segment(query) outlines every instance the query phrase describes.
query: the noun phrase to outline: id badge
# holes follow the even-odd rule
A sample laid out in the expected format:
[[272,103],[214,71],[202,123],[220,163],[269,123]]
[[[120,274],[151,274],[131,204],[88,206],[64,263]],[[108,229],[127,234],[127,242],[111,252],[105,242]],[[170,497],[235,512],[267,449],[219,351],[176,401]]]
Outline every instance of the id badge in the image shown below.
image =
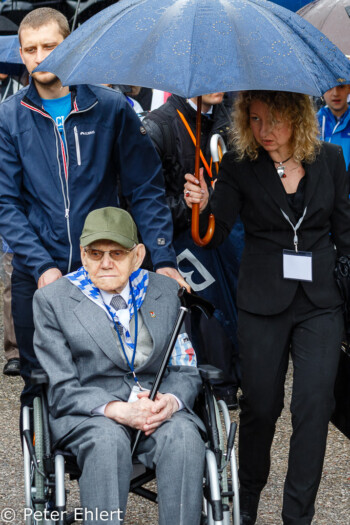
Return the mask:
[[141,391],[141,390],[138,385],[134,385],[132,388],[131,392],[128,399],[128,402],[132,403],[138,400],[139,399],[137,396]]
[[288,279],[305,281],[312,282],[312,252],[306,252],[302,251],[298,252],[291,250],[283,250],[283,278]]

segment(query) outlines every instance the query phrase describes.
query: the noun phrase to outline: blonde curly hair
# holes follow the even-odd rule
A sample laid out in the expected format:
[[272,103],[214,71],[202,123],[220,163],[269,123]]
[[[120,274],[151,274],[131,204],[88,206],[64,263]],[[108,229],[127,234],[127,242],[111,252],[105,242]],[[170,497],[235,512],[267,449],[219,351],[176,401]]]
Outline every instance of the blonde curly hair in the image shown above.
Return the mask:
[[313,105],[309,96],[296,93],[273,91],[246,91],[240,92],[235,102],[232,117],[233,124],[229,136],[230,142],[236,150],[240,160],[247,156],[253,161],[257,158],[261,147],[254,138],[250,125],[250,106],[253,101],[257,100],[263,102],[269,107],[271,114],[271,119],[272,125],[276,120],[288,122],[292,126],[291,147],[293,154],[293,158],[299,162],[313,162],[320,147],[320,142],[318,139],[319,131],[315,111]]

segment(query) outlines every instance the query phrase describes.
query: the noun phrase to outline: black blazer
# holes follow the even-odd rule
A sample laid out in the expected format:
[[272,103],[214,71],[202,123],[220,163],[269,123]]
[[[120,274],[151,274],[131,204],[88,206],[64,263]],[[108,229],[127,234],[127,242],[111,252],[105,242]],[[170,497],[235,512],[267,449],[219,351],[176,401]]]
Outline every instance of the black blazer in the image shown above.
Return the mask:
[[[261,151],[256,161],[244,160],[238,161],[234,152],[227,153],[222,160],[218,179],[208,207],[200,216],[200,228],[202,236],[206,229],[209,210],[215,214],[216,227],[213,239],[207,247],[214,247],[222,243],[229,233],[239,213],[245,227],[246,243],[240,267],[237,297],[237,307],[256,314],[269,315],[280,313],[289,306],[294,297],[299,281],[283,279],[283,249],[294,250],[293,238],[294,234],[292,227],[282,215],[281,208],[295,225],[298,221],[288,203],[283,185],[269,156],[265,151]],[[308,209],[298,232],[299,240],[298,250],[311,251],[313,255],[313,282],[300,282],[306,294],[315,306],[323,308],[335,306],[341,304],[342,300],[334,278],[334,269],[337,252],[350,255],[350,204],[348,192],[348,181],[341,147],[333,144],[323,143],[315,161],[310,164],[305,164],[306,178],[304,204]]]

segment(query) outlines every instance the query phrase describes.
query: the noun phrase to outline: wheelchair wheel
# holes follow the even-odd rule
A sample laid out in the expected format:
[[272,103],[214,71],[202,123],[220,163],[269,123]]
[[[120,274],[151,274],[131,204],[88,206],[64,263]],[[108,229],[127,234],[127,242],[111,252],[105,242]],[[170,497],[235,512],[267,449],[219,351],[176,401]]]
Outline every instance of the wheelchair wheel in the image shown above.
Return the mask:
[[[232,517],[233,525],[240,525],[240,514],[239,493],[239,489],[238,472],[235,451],[235,447],[233,446],[230,459],[231,473],[231,477],[232,489],[234,493],[233,500]],[[227,437],[231,429],[230,428],[231,424],[229,412],[226,403],[220,400],[218,401],[218,405],[223,416],[226,432]]]
[[[27,442],[23,435],[23,450],[24,472],[25,505],[26,517],[25,521],[26,525],[32,525],[33,521],[29,511],[33,511],[32,498],[33,467],[28,447]],[[28,406],[24,406],[22,413],[22,426],[24,431],[30,432],[30,414],[31,410]]]
[[[35,449],[35,453],[37,460],[38,466],[41,471],[44,467],[43,463],[44,453],[44,440],[43,431],[42,412],[42,408],[41,399],[38,397],[36,397],[33,402],[34,418],[34,427]],[[45,507],[44,503],[45,487],[45,480],[42,474],[35,468],[34,475],[34,482],[35,492],[34,505],[35,510],[43,512]],[[37,499],[38,503],[35,502]]]
[[[221,421],[219,405],[214,397],[214,404],[216,421],[218,432],[219,442],[219,446],[221,453],[221,463],[220,467],[224,469],[223,470],[221,476],[221,489],[223,493],[227,492],[229,488],[228,483],[228,475],[227,468],[223,468],[225,464],[226,460],[224,453],[225,453],[228,434],[226,435],[227,430],[225,426],[225,432]],[[229,518],[229,497],[225,496],[221,497],[222,502],[224,515],[224,523],[230,523]]]
[[[231,451],[228,458],[227,453],[228,438],[233,425],[237,425],[231,422],[226,403],[222,401],[217,401],[210,391],[210,389],[206,389],[206,406],[207,414],[206,421],[208,425],[208,439],[206,454],[206,472],[202,521],[202,525],[240,525],[240,517],[238,479],[234,445]],[[230,472],[228,467],[230,464]]]

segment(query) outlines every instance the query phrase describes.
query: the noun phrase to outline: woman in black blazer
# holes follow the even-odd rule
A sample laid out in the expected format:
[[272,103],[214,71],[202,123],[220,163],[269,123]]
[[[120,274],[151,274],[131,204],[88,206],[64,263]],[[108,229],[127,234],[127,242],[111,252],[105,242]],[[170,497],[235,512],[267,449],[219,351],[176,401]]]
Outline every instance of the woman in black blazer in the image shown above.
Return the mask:
[[314,504],[321,476],[329,422],[334,406],[333,391],[343,330],[342,300],[334,278],[335,261],[338,254],[350,254],[350,209],[348,183],[342,151],[338,146],[319,142],[316,118],[309,96],[294,93],[250,91],[240,94],[235,105],[233,139],[235,150],[224,156],[214,191],[208,203],[208,193],[202,178],[198,184],[193,176],[186,174],[185,197],[187,204],[200,203],[202,235],[206,230],[209,212],[214,213],[216,221],[215,233],[209,247],[217,246],[227,237],[239,213],[245,227],[246,241],[239,277],[237,302],[239,307],[238,330],[242,369],[242,388],[244,396],[241,406],[239,447],[241,519],[242,525],[254,525],[256,518],[260,493],[267,481],[270,464],[270,450],[277,420],[283,407],[284,385],[290,353],[294,365],[293,388],[291,405],[293,432],[291,436],[288,471],[285,483],[282,516],[284,525],[310,525],[314,514]]

